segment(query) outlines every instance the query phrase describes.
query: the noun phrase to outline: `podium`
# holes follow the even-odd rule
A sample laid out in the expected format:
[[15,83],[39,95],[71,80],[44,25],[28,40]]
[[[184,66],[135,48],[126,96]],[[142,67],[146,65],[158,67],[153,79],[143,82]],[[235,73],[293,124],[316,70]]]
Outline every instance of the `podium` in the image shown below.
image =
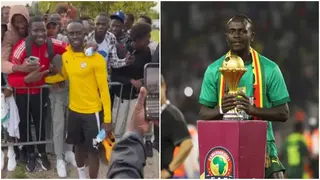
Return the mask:
[[199,120],[197,124],[198,126],[198,133],[200,160],[200,179],[216,179],[253,178],[264,178],[265,162],[266,139],[267,123],[266,121],[228,121],[224,120],[218,121],[209,121]]

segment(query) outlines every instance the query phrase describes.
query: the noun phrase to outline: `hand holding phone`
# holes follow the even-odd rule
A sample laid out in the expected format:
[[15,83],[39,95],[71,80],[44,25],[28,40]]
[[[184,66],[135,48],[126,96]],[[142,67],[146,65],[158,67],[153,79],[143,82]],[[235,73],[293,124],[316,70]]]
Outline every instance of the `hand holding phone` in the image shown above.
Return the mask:
[[159,120],[159,114],[160,104],[159,106],[160,100],[159,101],[160,96],[159,94],[160,90],[159,77],[160,79],[159,72],[159,63],[149,63],[145,65],[144,70],[144,80],[145,86],[147,90],[147,95],[145,105],[145,118],[148,120]]
[[39,62],[39,58],[34,56],[30,56],[28,59],[28,63],[31,64],[38,64]]

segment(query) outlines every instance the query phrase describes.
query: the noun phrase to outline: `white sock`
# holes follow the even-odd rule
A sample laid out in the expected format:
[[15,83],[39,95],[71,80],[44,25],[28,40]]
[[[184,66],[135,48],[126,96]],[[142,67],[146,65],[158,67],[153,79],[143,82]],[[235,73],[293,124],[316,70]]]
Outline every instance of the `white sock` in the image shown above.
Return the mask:
[[14,148],[13,146],[8,146],[8,156],[14,156],[15,155]]
[[7,170],[10,171],[14,171],[16,167],[17,163],[16,162],[15,156],[16,157],[14,150],[14,147],[13,146],[9,146],[8,148],[8,152],[7,156],[8,154],[8,159]]
[[79,167],[77,168],[79,177],[79,179],[86,179],[85,166],[83,167]]

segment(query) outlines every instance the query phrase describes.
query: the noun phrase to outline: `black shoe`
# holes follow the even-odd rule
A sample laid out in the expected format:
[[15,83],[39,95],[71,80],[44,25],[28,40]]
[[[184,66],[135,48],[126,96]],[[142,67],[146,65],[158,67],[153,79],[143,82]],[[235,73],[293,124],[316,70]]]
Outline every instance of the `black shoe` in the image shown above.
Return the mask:
[[35,153],[31,153],[30,155],[29,153],[28,160],[26,167],[27,171],[32,172],[35,170],[36,164],[36,155]]
[[40,165],[41,165],[42,169],[46,171],[50,169],[51,165],[46,154],[47,153],[41,153],[40,155],[39,153],[39,158],[37,160]]

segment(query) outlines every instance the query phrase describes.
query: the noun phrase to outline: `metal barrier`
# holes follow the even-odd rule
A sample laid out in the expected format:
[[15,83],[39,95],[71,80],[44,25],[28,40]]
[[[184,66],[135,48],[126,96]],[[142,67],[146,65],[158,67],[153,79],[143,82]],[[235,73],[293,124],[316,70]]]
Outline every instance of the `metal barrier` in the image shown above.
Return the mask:
[[[20,124],[23,118],[27,118],[27,136],[25,142],[21,142],[21,131],[20,134],[20,140],[15,139],[13,142],[9,142],[7,137],[5,140],[4,138],[5,142],[1,142],[1,147],[14,146],[26,146],[30,145],[49,144],[53,144],[53,131],[52,120],[51,107],[41,106],[43,103],[45,97],[46,99],[45,101],[50,103],[49,95],[51,86],[49,85],[42,85],[44,86],[32,87],[32,89],[36,88],[40,88],[40,116],[39,129],[38,133],[36,132],[34,120],[30,111],[30,88],[25,87],[23,88],[14,88],[17,89],[27,89],[29,94],[26,94],[27,98],[27,117],[20,117]],[[115,92],[113,96],[121,101],[116,104],[110,103],[117,107],[112,107],[111,112],[112,113],[114,108],[116,113],[112,115],[112,121],[114,129],[118,128],[119,124],[117,124],[119,114],[123,114],[127,117],[132,115],[129,113],[130,107],[133,108],[135,104],[130,100],[125,112],[120,112],[120,106],[123,99],[122,97],[123,93],[123,84],[116,82],[109,82],[109,89],[112,86],[117,86],[121,85],[120,92],[120,97],[116,97]],[[48,140],[44,140],[41,134],[43,129],[41,127],[44,125],[41,123],[45,123],[50,121],[49,129],[46,130],[51,130],[50,137],[45,137]],[[127,124],[127,120],[124,120],[120,125],[120,132],[115,132],[116,139],[122,137],[126,130]],[[43,118],[43,114],[44,110],[43,108],[47,108],[51,111],[47,115],[47,117]],[[34,133],[36,133],[36,137],[35,141],[30,141],[31,137]],[[46,87],[48,94],[43,97],[44,89]],[[67,126],[68,114],[65,114],[66,123],[65,121],[65,127]],[[14,91],[14,97],[17,101],[17,94],[15,89]],[[34,128],[29,124],[33,121]],[[130,99],[132,94],[133,88],[131,88]],[[46,122],[41,122],[45,119]],[[6,131],[3,127],[1,129]],[[46,124],[45,127],[49,127]],[[5,86],[1,89],[6,88]],[[19,105],[17,104],[17,105],[19,109]],[[68,113],[68,110],[65,112]]]

